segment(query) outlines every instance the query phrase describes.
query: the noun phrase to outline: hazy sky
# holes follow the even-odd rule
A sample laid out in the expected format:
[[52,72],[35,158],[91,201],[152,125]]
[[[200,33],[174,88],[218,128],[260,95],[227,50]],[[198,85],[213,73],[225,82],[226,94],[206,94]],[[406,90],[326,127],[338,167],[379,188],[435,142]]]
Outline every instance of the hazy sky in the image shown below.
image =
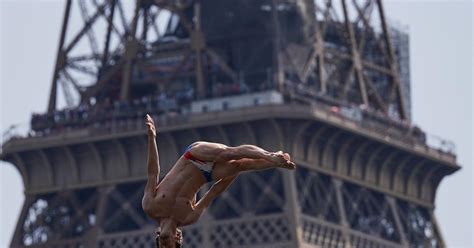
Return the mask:
[[[430,133],[453,141],[457,144],[458,162],[464,168],[455,174],[443,180],[438,190],[435,213],[448,247],[474,247],[473,210],[474,205],[473,172],[473,117],[474,111],[473,100],[473,45],[474,22],[472,14],[474,10],[473,3],[469,1],[404,1],[386,0],[385,4],[386,16],[409,27],[410,42],[412,97],[414,122]],[[32,112],[42,112],[46,109],[47,101],[58,42],[64,2],[58,0],[44,1],[32,0],[26,1],[0,0],[0,129],[2,133],[13,124],[18,124],[27,129]],[[21,178],[17,170],[12,165],[1,162],[0,167],[0,248],[8,246],[24,199]]]

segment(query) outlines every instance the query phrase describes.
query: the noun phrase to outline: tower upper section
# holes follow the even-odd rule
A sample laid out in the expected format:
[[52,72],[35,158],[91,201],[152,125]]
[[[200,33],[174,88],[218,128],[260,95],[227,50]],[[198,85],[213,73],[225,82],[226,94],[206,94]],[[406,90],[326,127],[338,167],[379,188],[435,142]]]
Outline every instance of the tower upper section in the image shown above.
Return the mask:
[[[109,112],[110,108],[125,109],[150,104],[166,111],[171,110],[179,114],[188,113],[193,101],[272,90],[282,95],[285,103],[294,102],[305,104],[321,103],[328,106],[366,112],[383,119],[394,120],[408,127],[411,117],[410,88],[408,62],[408,35],[402,31],[387,25],[381,1],[372,0],[358,1],[336,1],[244,0],[235,2],[230,0],[180,0],[138,0],[133,3],[117,0],[67,2],[62,28],[47,113],[33,116],[32,129],[37,132],[53,127],[64,118],[72,119],[87,110],[89,118],[95,112]],[[72,121],[71,126],[79,123]]]

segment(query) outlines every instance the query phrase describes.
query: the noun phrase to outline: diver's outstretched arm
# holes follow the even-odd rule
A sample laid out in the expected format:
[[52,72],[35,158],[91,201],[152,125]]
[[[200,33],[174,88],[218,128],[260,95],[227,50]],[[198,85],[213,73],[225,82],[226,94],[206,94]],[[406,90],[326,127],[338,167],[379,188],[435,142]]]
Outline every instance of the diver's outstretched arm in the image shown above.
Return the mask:
[[145,192],[153,192],[159,181],[160,169],[159,158],[156,140],[156,130],[153,119],[147,113],[146,117],[146,121],[148,137],[148,167],[147,171],[148,177],[147,183],[145,187]]

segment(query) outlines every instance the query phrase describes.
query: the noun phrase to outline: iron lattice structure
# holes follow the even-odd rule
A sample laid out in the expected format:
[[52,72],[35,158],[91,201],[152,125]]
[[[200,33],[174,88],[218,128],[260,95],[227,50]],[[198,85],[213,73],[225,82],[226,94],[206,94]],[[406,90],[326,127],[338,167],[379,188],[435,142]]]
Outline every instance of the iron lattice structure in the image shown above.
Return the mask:
[[[116,0],[69,1],[66,5],[47,113],[32,116],[32,134],[28,137],[11,137],[3,147],[2,159],[15,164],[23,178],[26,199],[11,243],[11,247],[149,247],[153,245],[155,225],[142,212],[140,202],[146,178],[146,138],[141,117],[146,111],[154,116],[159,128],[158,143],[163,174],[167,172],[187,145],[197,140],[215,141],[231,145],[255,144],[270,150],[289,151],[298,165],[296,171],[272,170],[244,174],[211,206],[198,223],[184,229],[185,247],[444,247],[443,241],[433,213],[436,190],[442,178],[459,169],[454,154],[427,146],[424,132],[411,125],[407,35],[387,25],[381,1],[369,0],[362,1],[218,0],[192,1],[138,0],[134,3]],[[62,95],[66,108],[60,107]]]

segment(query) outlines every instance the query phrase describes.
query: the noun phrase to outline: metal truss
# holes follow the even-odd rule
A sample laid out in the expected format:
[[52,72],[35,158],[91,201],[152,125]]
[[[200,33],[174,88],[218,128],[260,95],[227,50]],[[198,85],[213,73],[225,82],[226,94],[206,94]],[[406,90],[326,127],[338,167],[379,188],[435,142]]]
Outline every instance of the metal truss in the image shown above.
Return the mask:
[[[324,122],[293,116],[308,116],[307,112],[298,113],[296,108],[286,109],[283,113],[274,108],[263,108],[264,113],[254,112],[247,121],[243,115],[234,115],[236,119],[220,118],[224,122],[210,126],[199,125],[183,129],[169,129],[165,124],[158,140],[163,176],[176,160],[180,151],[195,140],[205,140],[233,145],[249,143],[256,144],[270,150],[288,150],[299,166],[295,172],[279,170],[245,173],[219,198],[209,208],[197,224],[186,228],[184,236],[187,246],[194,247],[387,247],[443,247],[444,245],[433,215],[433,204],[436,188],[443,177],[455,171],[458,167],[439,160],[415,155],[404,148],[387,143],[375,136],[371,139]],[[29,143],[30,150],[9,150],[6,159],[18,166],[24,178],[26,199],[12,242],[12,247],[74,247],[82,245],[88,247],[138,247],[152,245],[154,238],[155,224],[148,219],[141,209],[140,204],[144,183],[146,140],[144,134],[134,129],[122,131],[113,137],[107,132],[85,141],[81,136],[67,144],[61,139],[41,147],[35,143]],[[206,115],[200,115],[199,123],[207,123]],[[264,116],[268,113],[278,118]]]
[[[311,93],[311,100],[322,96],[340,104],[355,104],[384,113],[396,119],[409,119],[410,100],[404,95],[409,94],[407,64],[396,56],[407,51],[399,31],[389,27],[386,22],[383,6],[380,0],[323,0],[294,2],[286,0],[267,0],[259,2],[243,2],[231,10],[215,1],[165,1],[137,0],[135,6],[128,6],[129,2],[117,0],[72,1],[67,1],[48,107],[49,114],[57,108],[58,88],[62,88],[67,107],[76,107],[79,103],[93,105],[108,98],[126,100],[136,97],[131,89],[133,81],[138,91],[165,92],[172,83],[176,87],[194,88],[196,98],[209,97],[210,89],[221,81],[274,87],[285,93],[296,88],[307,88],[306,93]],[[240,22],[221,14],[222,11],[241,15],[243,10],[256,16],[247,17],[256,24]],[[246,37],[256,44],[250,45],[240,38],[232,39],[232,33],[217,24],[221,21],[235,28],[236,37]],[[302,28],[291,27],[292,20],[301,24]],[[404,71],[403,82],[400,78],[400,69]],[[266,59],[256,57],[259,51]],[[249,30],[247,35],[238,25]],[[216,11],[216,19],[208,14]],[[77,28],[77,22],[83,23],[82,28]],[[258,69],[252,70],[251,65]]]
[[[296,182],[302,181],[297,187],[303,189],[298,191],[299,201],[301,207],[303,232],[303,239],[307,243],[329,247],[344,247],[349,242],[352,247],[365,247],[369,246],[382,247],[444,247],[433,222],[431,213],[429,209],[401,200],[395,200],[388,196],[369,189],[346,182],[341,182],[323,174],[300,167],[297,168]],[[334,209],[335,213],[328,213],[329,208]],[[342,216],[336,220],[332,216]],[[315,181],[324,182],[319,185]],[[315,201],[320,206],[314,205]]]
[[436,227],[433,216],[433,212],[405,201],[396,201],[396,208],[402,224],[402,228],[405,230],[407,239],[411,247],[415,247],[419,248],[424,247],[443,247],[445,246],[442,239],[440,237],[439,232]]
[[[295,80],[310,86],[315,93],[328,96],[343,103],[358,103],[368,108],[380,111],[398,119],[410,119],[406,112],[410,102],[404,95],[401,84],[406,84],[410,82],[401,82],[397,57],[403,48],[398,43],[393,45],[392,33],[399,34],[396,30],[390,29],[386,22],[382,1],[369,0],[365,1],[346,1],[316,0],[312,6],[308,1],[309,9],[314,10],[315,19],[309,18],[306,21],[311,28],[316,31],[309,37],[310,49],[289,44],[284,52],[292,63],[288,63],[288,71],[293,73]],[[400,66],[407,67],[407,63]],[[308,52],[309,56],[303,57]]]
[[107,203],[105,207],[102,225],[103,231],[106,233],[122,232],[136,230],[148,225],[152,226],[154,224],[141,209],[141,200],[143,196],[144,186],[143,182],[139,182],[135,183],[131,183],[122,185],[118,185],[112,190],[107,193],[108,197]]
[[[366,247],[370,245],[376,247],[430,247],[443,247],[432,219],[431,210],[401,200],[397,200],[377,192],[349,183],[339,181],[327,175],[299,166],[295,178],[299,207],[297,211],[302,231],[303,243],[326,247]],[[96,188],[89,188],[38,195],[28,197],[27,210],[21,217],[18,244],[12,244],[16,247],[26,246],[33,247],[69,247],[69,245],[91,245],[99,247],[140,247],[153,245],[154,239],[154,223],[141,211],[140,200],[143,193],[143,181]],[[283,182],[282,172],[274,170],[255,173],[247,173],[241,176],[225,194],[213,203],[200,222],[184,229],[184,238],[187,247],[290,247],[293,239],[289,218],[287,214],[288,204],[284,188],[292,186]]]
[[[191,73],[195,71],[198,96],[203,97],[204,89],[203,67],[215,65],[226,75],[235,81],[237,76],[216,51],[206,45],[200,26],[200,2],[190,5],[191,1],[163,1],[137,0],[132,7],[128,1],[114,0],[73,1],[68,0],[66,6],[48,106],[48,114],[57,109],[58,87],[62,88],[67,107],[75,107],[79,104],[94,104],[104,98],[113,96],[117,99],[128,100],[130,96],[130,88],[132,77],[137,79],[155,63],[165,63],[163,71],[154,72],[155,78],[142,80],[151,80],[153,84],[167,85],[174,81],[179,80],[180,73]],[[183,12],[191,8],[194,12],[193,16],[188,16]],[[78,28],[77,22],[83,23],[82,27]],[[175,25],[178,18],[180,25]]]
[[15,237],[21,244],[27,246],[40,244],[48,242],[55,242],[62,240],[74,239],[82,236],[93,228],[97,223],[97,209],[100,196],[96,188],[88,188],[74,191],[67,191],[34,196],[28,196],[25,205],[30,204],[24,208],[28,210],[22,214],[22,219],[17,228],[21,230],[18,237]]
[[345,205],[345,212],[349,226],[353,229],[394,242],[400,242],[400,236],[397,230],[390,206],[386,200],[385,196],[382,194],[349,184],[345,184],[341,189]]
[[[68,107],[76,107],[79,102],[88,103],[96,97],[99,91],[117,91],[122,98],[127,98],[132,70],[132,63],[135,59],[146,56],[149,45],[163,36],[165,32],[165,27],[158,24],[158,19],[162,22],[171,16],[170,11],[152,5],[152,1],[142,0],[136,2],[135,6],[127,6],[130,2],[115,0],[72,1],[68,0],[66,5],[53,79],[48,108],[49,113],[56,109],[57,90],[60,85],[63,90],[65,99]],[[78,23],[84,24],[79,29]]]
[[[199,124],[192,127],[192,119],[185,120],[186,129],[171,129],[164,124],[158,140],[163,174],[167,172],[187,145],[197,140],[226,143],[232,146],[251,143],[272,151],[287,150],[298,165],[296,172],[277,170],[243,173],[229,189],[212,204],[196,225],[185,228],[184,238],[187,246],[196,247],[392,247],[443,247],[442,238],[433,215],[435,192],[442,178],[458,169],[451,158],[443,160],[438,156],[416,155],[400,142],[388,143],[383,137],[353,132],[336,127],[342,123],[328,123],[307,117],[312,110],[300,105],[302,113],[294,106],[267,107],[253,108],[250,116],[228,113],[217,122],[215,113],[200,115]],[[44,140],[29,141],[27,149],[9,146],[5,159],[17,165],[24,179],[26,199],[12,242],[12,247],[66,247],[83,245],[87,247],[138,247],[153,244],[155,224],[146,217],[140,206],[146,170],[146,140],[144,132],[136,129],[124,129],[117,133],[99,132],[75,136],[66,145],[62,137],[44,144]]]
[[322,218],[326,221],[334,223],[340,223],[341,218],[338,209],[336,194],[336,189],[332,183],[330,177],[325,176],[315,173],[311,173],[307,170],[303,169],[298,169],[296,178],[297,188],[300,189],[298,195],[302,214],[318,218]]
[[238,178],[231,188],[220,198],[216,199],[215,203],[210,208],[210,214],[216,219],[223,219],[256,216],[264,214],[281,213],[285,205],[284,185],[282,181],[282,177],[280,171],[269,171],[254,173],[248,173],[244,176]]
[[[135,182],[97,188],[90,188],[31,196],[27,210],[20,221],[21,229],[17,235],[21,237],[14,246],[49,247],[68,247],[68,244],[83,245],[92,244],[98,247],[139,247],[152,245],[154,241],[154,224],[144,213],[141,209],[141,200],[145,181]],[[291,247],[280,243],[289,243],[292,239],[288,220],[284,213],[286,204],[282,174],[279,170],[267,171],[242,175],[224,195],[214,202],[206,214],[202,218],[206,220],[192,226],[185,228],[184,237],[187,247],[247,247],[255,245],[262,247],[269,247],[272,243],[280,247]]]

